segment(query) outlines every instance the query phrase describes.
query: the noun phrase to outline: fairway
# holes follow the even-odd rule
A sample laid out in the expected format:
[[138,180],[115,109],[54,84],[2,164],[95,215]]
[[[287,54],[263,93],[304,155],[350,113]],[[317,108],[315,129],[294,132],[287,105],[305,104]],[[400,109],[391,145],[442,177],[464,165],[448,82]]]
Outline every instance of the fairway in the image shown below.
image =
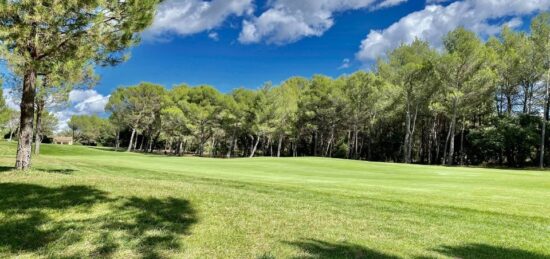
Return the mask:
[[126,258],[158,257],[181,258],[511,258],[550,258],[550,173],[542,171],[506,170],[407,165],[317,158],[286,158],[222,159],[169,157],[117,152],[99,148],[44,145],[41,156],[33,160],[33,170],[29,173],[12,171],[16,145],[3,142],[0,146],[1,163],[0,184],[0,257],[20,256],[24,258],[99,257]]

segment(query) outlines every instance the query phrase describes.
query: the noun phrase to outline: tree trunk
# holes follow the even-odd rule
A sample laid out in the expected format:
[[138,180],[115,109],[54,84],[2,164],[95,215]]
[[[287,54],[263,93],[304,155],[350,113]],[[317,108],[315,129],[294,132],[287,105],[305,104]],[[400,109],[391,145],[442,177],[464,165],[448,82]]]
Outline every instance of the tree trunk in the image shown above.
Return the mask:
[[327,157],[331,156],[331,151],[330,153],[332,143],[334,138],[334,128],[331,128],[331,134],[329,138],[328,145],[327,143],[327,148],[325,152],[325,157]]
[[132,150],[132,146],[134,139],[136,130],[135,129],[134,127],[132,130],[131,136],[128,147],[127,151],[130,152]]
[[35,93],[36,71],[31,69],[26,72],[24,77],[22,97],[20,107],[20,128],[18,145],[15,168],[19,170],[28,170],[31,166],[31,161],[32,139],[33,132],[34,112]]
[[155,140],[155,138],[151,137],[149,141],[149,145],[147,151],[149,153],[153,153],[153,144]]
[[457,108],[456,99],[453,104],[453,112],[450,130],[450,134],[449,147],[448,159],[447,163],[448,165],[452,165],[453,163],[454,149],[455,131],[456,125],[457,112]]
[[115,146],[115,150],[118,151],[120,146],[120,132],[121,131],[117,130],[116,135]]
[[40,146],[42,139],[42,115],[45,104],[45,100],[41,99],[37,101],[36,114],[36,126],[34,139],[35,143],[35,148],[34,153],[35,155],[39,155],[40,151]]
[[548,119],[547,115],[549,110],[548,106],[550,102],[549,101],[549,93],[550,73],[550,69],[548,72],[548,77],[546,82],[545,97],[545,107],[544,114],[542,122],[541,138],[540,149],[539,167],[544,169],[544,162],[545,144],[545,140],[546,136],[545,135],[546,131],[546,127]]
[[513,107],[512,100],[512,99],[511,95],[507,95],[506,97],[507,101],[507,111],[508,115],[511,115]]
[[141,151],[143,151],[143,147],[145,140],[145,135],[142,135],[142,136],[139,149]]
[[462,121],[462,125],[460,141],[460,165],[464,165],[464,140],[465,122],[465,118],[463,118]]
[[410,105],[408,102],[407,104],[406,116],[405,121],[405,136],[403,148],[403,161],[406,163],[410,163],[410,158],[408,155],[409,146],[410,138],[411,114],[410,116]]
[[250,155],[250,158],[253,158],[257,149],[257,147],[260,141],[261,137],[262,136],[258,136],[253,146],[253,148]]
[[283,138],[283,134],[279,134],[278,144],[277,153],[277,157],[280,157],[281,153],[282,144]]
[[418,106],[416,106],[414,116],[412,120],[412,125],[410,125],[410,131],[408,143],[407,156],[408,162],[406,163],[411,163],[412,161],[412,151],[413,147],[415,130],[416,126],[416,122],[418,113]]

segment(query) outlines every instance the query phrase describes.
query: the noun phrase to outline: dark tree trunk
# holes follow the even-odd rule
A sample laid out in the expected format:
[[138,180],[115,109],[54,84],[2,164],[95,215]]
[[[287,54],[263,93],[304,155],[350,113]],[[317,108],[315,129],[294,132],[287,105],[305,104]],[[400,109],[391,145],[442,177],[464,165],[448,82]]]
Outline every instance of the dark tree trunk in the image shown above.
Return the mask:
[[19,170],[28,170],[31,166],[31,157],[33,130],[35,93],[36,73],[33,69],[26,71],[24,77],[22,97],[20,107],[20,128],[18,145],[15,168]]

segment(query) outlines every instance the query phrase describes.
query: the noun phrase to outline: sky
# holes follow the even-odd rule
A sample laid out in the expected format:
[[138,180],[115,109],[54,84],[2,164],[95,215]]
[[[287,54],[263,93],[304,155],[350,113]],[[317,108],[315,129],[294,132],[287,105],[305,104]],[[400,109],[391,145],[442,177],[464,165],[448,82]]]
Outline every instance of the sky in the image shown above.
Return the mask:
[[[459,25],[476,32],[483,40],[498,33],[505,24],[519,30],[528,30],[530,19],[538,13],[550,10],[550,0],[310,0],[165,0],[158,8],[154,23],[141,35],[142,40],[140,44],[130,49],[131,57],[129,61],[115,67],[97,68],[97,72],[101,79],[93,89],[71,91],[69,104],[53,111],[60,120],[59,130],[66,127],[66,123],[72,115],[91,114],[105,115],[104,108],[112,91],[117,87],[134,85],[144,81],[161,84],[168,88],[183,83],[194,85],[209,84],[226,93],[239,87],[256,89],[266,82],[277,84],[292,76],[310,77],[315,74],[322,74],[334,77],[372,68],[374,61],[388,51],[404,43],[409,43],[418,38],[428,41],[437,48],[441,48],[441,38]],[[13,107],[18,106],[8,92],[4,93],[10,99]]]

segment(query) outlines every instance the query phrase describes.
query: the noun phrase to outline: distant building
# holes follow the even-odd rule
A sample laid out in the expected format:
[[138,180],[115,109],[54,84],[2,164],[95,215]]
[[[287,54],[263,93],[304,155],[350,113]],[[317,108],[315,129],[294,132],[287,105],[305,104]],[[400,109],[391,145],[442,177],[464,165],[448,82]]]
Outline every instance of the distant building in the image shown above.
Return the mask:
[[53,142],[54,144],[63,145],[73,145],[73,138],[71,137],[57,136],[53,138]]

